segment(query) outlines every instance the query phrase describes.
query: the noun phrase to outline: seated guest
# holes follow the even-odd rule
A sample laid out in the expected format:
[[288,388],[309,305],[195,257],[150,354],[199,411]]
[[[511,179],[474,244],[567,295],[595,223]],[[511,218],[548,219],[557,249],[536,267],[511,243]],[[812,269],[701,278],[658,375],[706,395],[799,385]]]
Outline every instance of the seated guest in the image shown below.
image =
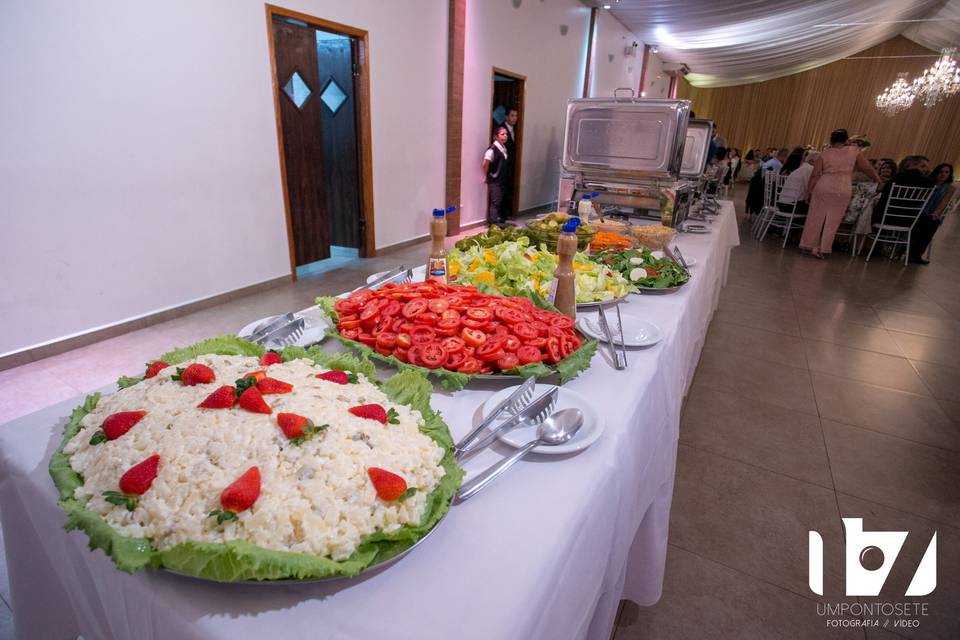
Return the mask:
[[929,264],[922,256],[940,225],[945,214],[945,209],[954,196],[956,188],[953,182],[953,165],[943,163],[934,168],[930,175],[934,181],[935,187],[912,231],[909,252],[909,261],[918,264]]
[[797,148],[787,159],[780,173],[788,175],[778,199],[778,208],[784,212],[789,212],[795,203],[794,213],[798,215],[806,215],[808,208],[808,201],[809,194],[807,189],[810,176],[813,170],[813,162],[819,157],[819,153],[805,154],[802,148]]
[[912,155],[904,158],[896,174],[885,184],[878,202],[873,209],[872,222],[878,225],[882,219],[890,194],[893,185],[917,187],[933,187],[933,180],[926,175],[929,169],[929,160],[923,155]]
[[893,159],[887,158],[883,158],[879,160],[877,167],[877,172],[880,178],[880,183],[878,183],[878,190],[882,190],[885,185],[893,176],[897,170],[897,164]]
[[765,172],[768,170],[774,170],[776,173],[780,171],[789,154],[789,150],[786,148],[781,148],[776,151],[775,155],[763,163],[760,171]]

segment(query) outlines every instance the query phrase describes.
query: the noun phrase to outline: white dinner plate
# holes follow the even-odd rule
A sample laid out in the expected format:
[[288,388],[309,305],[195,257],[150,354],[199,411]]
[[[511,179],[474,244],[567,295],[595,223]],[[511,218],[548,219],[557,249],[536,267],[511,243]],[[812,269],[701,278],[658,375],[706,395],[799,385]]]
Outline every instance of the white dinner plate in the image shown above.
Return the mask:
[[[321,342],[326,338],[325,331],[331,325],[330,321],[319,307],[313,307],[307,310],[295,313],[294,318],[303,318],[305,322],[304,331],[298,340],[290,345],[284,346],[300,346],[304,347]],[[270,316],[250,323],[242,328],[237,335],[241,336],[249,334],[258,326],[280,316]],[[267,350],[272,349],[283,348],[271,340],[263,345]]]
[[[684,256],[687,266],[688,267],[692,267],[696,265],[698,261],[694,258]],[[662,251],[654,251],[650,253],[654,256],[654,257],[658,259],[662,259],[665,255]]]
[[[662,339],[662,332],[656,324],[642,319],[630,316],[622,316],[625,347],[644,347],[654,345]],[[577,326],[585,335],[606,343],[606,338],[596,318],[584,317],[578,317]],[[608,315],[608,322],[616,345],[621,344],[618,328],[616,324],[616,318]]]
[[[533,449],[532,453],[555,455],[574,453],[587,448],[601,436],[605,426],[604,419],[587,398],[580,394],[560,386],[554,412],[568,408],[578,408],[583,412],[584,422],[577,434],[568,442],[557,446],[539,446]],[[511,446],[518,448],[535,439],[538,425],[518,427],[498,436],[499,440]],[[509,396],[517,387],[513,386],[501,390],[489,398],[483,406],[484,415],[490,411],[502,400]],[[537,397],[553,388],[553,385],[536,384],[533,397]]]

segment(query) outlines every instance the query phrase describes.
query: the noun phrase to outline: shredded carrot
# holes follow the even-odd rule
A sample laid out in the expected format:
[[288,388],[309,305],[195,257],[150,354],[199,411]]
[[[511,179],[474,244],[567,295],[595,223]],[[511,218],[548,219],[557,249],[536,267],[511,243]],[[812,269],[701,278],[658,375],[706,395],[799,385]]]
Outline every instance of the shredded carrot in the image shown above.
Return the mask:
[[597,252],[611,248],[620,249],[627,249],[633,247],[633,239],[627,236],[611,232],[599,231],[591,243],[590,248],[592,251]]

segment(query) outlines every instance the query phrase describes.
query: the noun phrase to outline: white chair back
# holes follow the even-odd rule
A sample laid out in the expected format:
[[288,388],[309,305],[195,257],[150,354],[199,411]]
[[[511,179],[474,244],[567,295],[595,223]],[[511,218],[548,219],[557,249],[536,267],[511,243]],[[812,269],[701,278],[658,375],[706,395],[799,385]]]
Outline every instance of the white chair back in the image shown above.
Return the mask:
[[768,207],[775,208],[781,190],[785,181],[788,176],[779,174],[773,170],[768,170],[764,175],[764,208]]
[[933,188],[905,186],[894,183],[891,188],[880,223],[880,228],[894,228],[911,230],[934,190]]

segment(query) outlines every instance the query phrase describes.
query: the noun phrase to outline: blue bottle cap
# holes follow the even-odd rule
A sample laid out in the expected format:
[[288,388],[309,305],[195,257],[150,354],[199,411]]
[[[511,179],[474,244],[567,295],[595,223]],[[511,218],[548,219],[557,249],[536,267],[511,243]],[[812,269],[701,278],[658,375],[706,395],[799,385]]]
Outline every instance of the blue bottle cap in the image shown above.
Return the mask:
[[591,198],[595,198],[599,196],[600,195],[598,191],[597,193],[596,191],[591,193]]
[[448,214],[453,212],[456,211],[457,207],[456,205],[451,205],[447,207],[446,212]]
[[445,211],[442,209],[434,209],[432,213],[433,216],[438,217],[442,217],[445,215]]
[[591,199],[591,195],[587,194],[586,194],[582,196],[582,200],[589,200]]
[[580,217],[572,217],[566,221],[562,227],[562,231],[566,233],[574,233],[581,222]]

